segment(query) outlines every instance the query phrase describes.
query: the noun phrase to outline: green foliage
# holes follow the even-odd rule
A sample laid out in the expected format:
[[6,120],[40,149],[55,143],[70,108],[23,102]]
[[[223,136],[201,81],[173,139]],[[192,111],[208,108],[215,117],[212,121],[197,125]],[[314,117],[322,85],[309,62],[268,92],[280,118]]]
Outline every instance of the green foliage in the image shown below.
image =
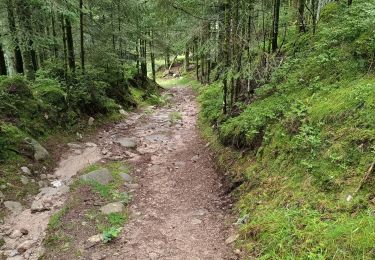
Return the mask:
[[[216,133],[223,143],[250,150],[242,160],[235,160],[232,169],[244,182],[240,189],[240,201],[237,206],[240,213],[240,244],[248,255],[263,259],[373,259],[375,238],[373,234],[374,220],[374,178],[368,178],[358,192],[354,193],[374,159],[375,141],[375,82],[373,71],[375,1],[361,1],[350,7],[336,3],[330,3],[323,10],[316,34],[290,35],[285,44],[285,59],[282,65],[274,70],[268,83],[259,87],[248,103],[240,104],[240,114],[228,119],[222,115],[222,89],[218,83],[201,88],[199,99],[202,107],[201,116],[205,122],[218,124]],[[219,147],[221,158],[227,156],[226,149]],[[348,200],[350,194],[355,198]]]
[[220,83],[215,83],[207,87],[203,87],[199,90],[200,94],[198,99],[200,103],[201,107],[201,116],[211,124],[213,124],[217,122],[221,117],[223,104],[222,105],[223,95],[222,87]]
[[180,112],[174,111],[175,112],[171,112],[169,115],[169,119],[172,124],[174,124],[181,120],[182,120],[182,116]]
[[262,100],[256,101],[251,105],[239,116],[229,119],[222,124],[220,128],[220,137],[224,143],[234,145],[238,147],[250,146],[255,148],[259,146],[265,132],[267,125],[280,118],[287,105],[287,101],[285,97],[280,95],[275,95]]
[[112,241],[118,237],[120,235],[122,228],[110,227],[110,228],[104,231],[103,234],[103,239],[104,243],[108,243]]

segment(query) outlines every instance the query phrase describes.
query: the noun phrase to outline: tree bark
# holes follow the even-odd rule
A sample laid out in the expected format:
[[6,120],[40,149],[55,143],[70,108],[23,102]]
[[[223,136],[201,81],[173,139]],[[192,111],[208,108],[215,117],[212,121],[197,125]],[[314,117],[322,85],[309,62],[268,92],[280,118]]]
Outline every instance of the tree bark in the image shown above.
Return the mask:
[[143,77],[143,78],[147,78],[147,44],[146,40],[141,40],[141,69],[141,73]]
[[85,56],[84,39],[84,23],[83,4],[83,0],[81,0],[79,1],[80,15],[80,38],[81,58],[81,66],[82,72],[84,75],[85,71]]
[[19,46],[19,41],[17,35],[17,31],[14,12],[14,8],[13,1],[11,0],[7,0],[6,5],[7,9],[7,13],[9,28],[10,34],[11,32],[12,41],[14,48],[13,53],[14,51],[14,68],[17,73],[24,73],[23,62],[22,54],[21,50]]
[[57,45],[58,46],[56,41],[57,37],[56,28],[55,13],[53,11],[51,19],[52,25],[53,44],[53,50],[54,56],[57,60],[58,56],[58,49]]
[[185,70],[187,73],[189,68],[190,62],[189,57],[190,53],[189,48],[190,47],[186,46],[185,53]]
[[35,51],[33,47],[33,40],[31,37],[33,34],[33,30],[31,26],[32,23],[31,18],[31,13],[29,4],[24,2],[23,0],[18,0],[16,3],[16,8],[20,23],[20,29],[21,33],[25,34],[26,36],[23,41],[24,51],[23,49],[24,72],[28,80],[35,80],[35,71],[37,67],[36,56]]
[[305,6],[306,0],[299,0],[298,3],[298,28],[300,33],[304,33],[306,32],[305,17],[304,18]]
[[68,63],[69,67],[72,72],[75,72],[76,67],[75,64],[75,59],[74,46],[72,30],[72,26],[69,18],[65,18],[65,23],[66,35],[67,45],[68,59]]
[[7,75],[7,69],[5,59],[4,53],[1,42],[0,44],[0,75]]
[[231,4],[231,0],[226,1],[225,12],[225,20],[224,24],[225,28],[225,38],[223,52],[225,63],[225,71],[226,69],[223,79],[223,90],[224,94],[223,99],[223,114],[227,114],[228,110],[227,106],[228,90],[228,71],[230,67],[230,48],[231,28],[230,20],[231,20],[230,14]]
[[150,36],[151,40],[149,46],[150,44],[150,54],[151,62],[152,74],[152,78],[155,83],[156,81],[156,74],[155,59],[155,55],[153,51],[154,46],[153,45],[153,39],[154,41],[153,36],[154,38],[153,33],[154,32],[150,31]]
[[63,50],[63,60],[65,76],[65,78],[68,72],[68,56],[67,47],[66,32],[64,18],[62,14],[61,16],[61,26],[62,32]]
[[279,22],[280,10],[281,0],[275,0],[274,5],[273,22],[272,41],[272,52],[276,52],[276,51],[278,48],[278,38],[279,26]]

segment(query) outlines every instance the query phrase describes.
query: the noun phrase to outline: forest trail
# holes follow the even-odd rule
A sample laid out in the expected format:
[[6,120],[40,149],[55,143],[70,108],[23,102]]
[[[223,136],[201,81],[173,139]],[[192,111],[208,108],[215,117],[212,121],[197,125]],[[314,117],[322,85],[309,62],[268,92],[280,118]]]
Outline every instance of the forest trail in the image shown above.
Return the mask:
[[[140,188],[135,189],[130,207],[130,221],[126,224],[121,237],[110,247],[102,247],[92,254],[93,258],[102,259],[190,259],[231,259],[229,247],[225,242],[228,236],[225,213],[227,204],[220,178],[214,168],[214,163],[210,157],[209,149],[200,137],[196,125],[198,109],[193,92],[190,88],[174,88],[169,91],[173,97],[170,107],[158,108],[150,115],[133,114],[127,123],[118,125],[114,130],[107,132],[108,137],[121,135],[136,138],[139,143],[136,156],[130,159],[136,173],[136,182]],[[178,112],[181,116],[181,122],[171,123],[171,119]],[[121,156],[121,151],[110,151],[115,156]]]
[[[43,242],[49,218],[61,208],[69,196],[68,189],[75,174],[94,162],[122,161],[131,165],[134,184],[128,184],[133,199],[129,205],[129,218],[119,238],[107,245],[99,245],[85,249],[82,256],[76,259],[174,259],[178,260],[209,259],[234,259],[230,245],[226,241],[230,235],[230,221],[227,214],[230,200],[224,189],[221,178],[215,169],[209,147],[200,137],[196,124],[198,109],[194,93],[190,88],[177,87],[167,91],[171,98],[170,104],[163,107],[152,108],[130,113],[127,119],[117,124],[108,126],[92,137],[91,142],[73,145],[68,153],[62,156],[59,168],[55,172],[52,184],[57,182],[62,186],[43,188],[33,202],[38,207],[35,213],[29,208],[16,216],[10,216],[1,230],[10,234],[6,239],[5,251],[7,256],[14,256],[6,259],[37,259],[43,250]],[[71,252],[49,254],[47,249],[47,259],[72,259]],[[132,149],[118,143],[121,138],[130,138],[136,140],[137,148]],[[74,236],[79,244],[89,239],[81,227]],[[24,242],[31,246],[20,255],[13,252]],[[81,204],[79,212],[70,216],[72,222],[78,222],[85,205]],[[11,234],[20,230],[26,230],[28,234],[13,238]]]

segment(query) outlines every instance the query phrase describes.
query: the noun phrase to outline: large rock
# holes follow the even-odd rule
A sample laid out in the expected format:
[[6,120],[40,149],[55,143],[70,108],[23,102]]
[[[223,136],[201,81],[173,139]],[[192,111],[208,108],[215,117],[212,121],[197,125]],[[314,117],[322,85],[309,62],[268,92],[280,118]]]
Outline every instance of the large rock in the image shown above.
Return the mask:
[[109,183],[113,181],[114,180],[112,175],[107,168],[103,168],[80,176],[80,179],[86,181],[94,181],[104,185]]
[[109,214],[116,213],[120,213],[124,211],[125,210],[125,206],[120,202],[113,202],[115,203],[110,203],[104,206],[100,209],[102,213],[107,215]]
[[23,209],[22,205],[18,202],[11,201],[8,201],[4,202],[4,204],[5,208],[9,210],[12,214],[16,215],[21,213]]
[[130,138],[120,137],[115,141],[118,143],[122,146],[126,148],[129,148],[133,149],[137,147],[137,143],[135,139],[134,138]]
[[34,158],[35,160],[40,161],[47,159],[50,155],[48,151],[39,143],[35,140],[31,138],[27,138],[26,137],[25,142],[31,146],[34,152]]

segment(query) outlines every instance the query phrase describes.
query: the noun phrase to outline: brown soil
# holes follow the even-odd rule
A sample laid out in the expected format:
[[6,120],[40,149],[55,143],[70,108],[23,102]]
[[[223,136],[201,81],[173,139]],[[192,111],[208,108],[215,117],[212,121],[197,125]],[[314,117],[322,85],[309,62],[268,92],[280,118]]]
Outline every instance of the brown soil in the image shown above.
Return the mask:
[[[138,154],[129,160],[134,166],[134,174],[140,187],[135,190],[132,203],[130,205],[130,220],[126,225],[120,238],[111,245],[105,248],[92,249],[91,259],[161,259],[232,259],[231,248],[224,242],[229,235],[228,230],[227,203],[229,198],[225,198],[220,176],[214,168],[214,163],[211,158],[209,149],[204,141],[200,138],[196,123],[198,109],[193,92],[187,88],[174,88],[170,92],[173,96],[173,102],[169,108],[158,108],[149,116],[133,116],[124,124],[118,125],[114,130],[107,132],[103,138],[108,142],[107,137],[120,135],[137,138],[139,145],[137,149]],[[169,118],[177,112],[182,116],[182,120],[173,124]],[[121,156],[122,151],[115,147],[111,151],[113,156]]]
[[[170,106],[130,114],[126,120],[101,131],[91,141],[97,144],[104,158],[102,161],[122,161],[133,166],[131,174],[135,179],[138,188],[132,187],[133,199],[129,206],[129,220],[126,224],[120,237],[113,242],[106,245],[101,244],[87,248],[83,247],[81,252],[70,250],[67,242],[67,250],[58,252],[46,248],[48,259],[174,259],[178,260],[203,259],[235,259],[232,247],[225,242],[231,234],[231,223],[229,206],[230,200],[224,187],[219,173],[215,170],[209,147],[200,137],[196,124],[198,110],[193,91],[188,88],[175,88],[168,91],[173,97]],[[63,226],[61,231],[73,240],[69,244],[83,245],[86,240],[96,232],[90,223],[81,223],[85,215],[92,207],[98,207],[106,203],[90,191],[82,187],[71,192],[68,201],[74,201],[69,211],[62,219]],[[137,150],[126,149],[115,142],[119,136],[137,139]],[[70,169],[68,164],[64,166],[69,169],[68,177],[64,179],[59,170],[54,174],[66,183],[75,174]],[[101,160],[95,154],[95,160]]]

